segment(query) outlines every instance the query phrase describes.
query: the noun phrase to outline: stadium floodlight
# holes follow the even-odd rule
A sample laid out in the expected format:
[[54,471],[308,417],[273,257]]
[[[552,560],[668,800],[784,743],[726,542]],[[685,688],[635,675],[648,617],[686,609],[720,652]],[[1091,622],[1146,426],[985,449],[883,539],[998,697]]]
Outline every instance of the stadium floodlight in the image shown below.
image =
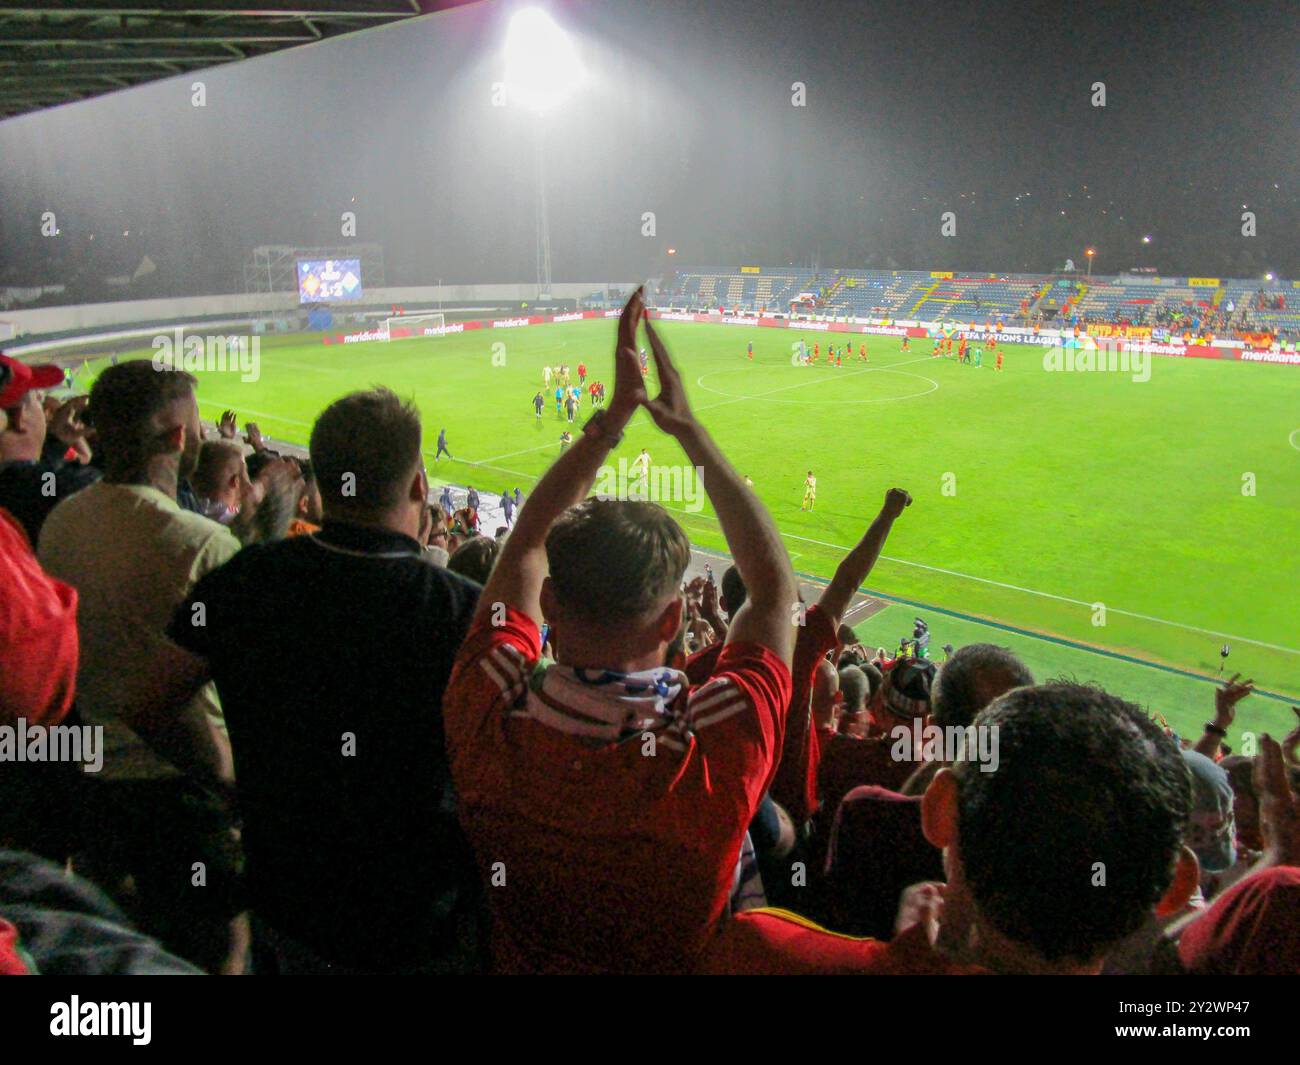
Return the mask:
[[545,114],[562,104],[585,80],[586,73],[572,40],[554,21],[548,13],[538,8],[527,8],[516,13],[510,20],[505,43],[506,83],[511,99],[538,114]]
[[1151,235],[1144,235],[1142,238],[1142,244],[1150,244],[1152,240]]
[[1265,280],[1271,282],[1274,280],[1274,274],[1270,272],[1265,274]]
[[[559,107],[586,79],[586,72],[572,40],[544,10],[527,7],[513,15],[508,26],[504,50],[508,99],[532,111],[541,119]],[[543,123],[539,121],[534,132],[537,167],[537,296],[540,301],[551,297],[551,253],[546,192],[545,153]]]

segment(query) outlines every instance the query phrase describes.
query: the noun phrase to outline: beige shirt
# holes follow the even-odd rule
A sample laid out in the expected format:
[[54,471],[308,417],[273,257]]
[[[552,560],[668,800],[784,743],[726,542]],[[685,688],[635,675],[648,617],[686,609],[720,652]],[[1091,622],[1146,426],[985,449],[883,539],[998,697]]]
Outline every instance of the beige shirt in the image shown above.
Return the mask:
[[[179,773],[121,721],[117,711],[131,685],[154,669],[166,641],[165,631],[174,611],[201,577],[230,559],[242,545],[227,528],[203,516],[181,509],[175,501],[153,487],[99,482],[56,505],[42,529],[38,555],[46,571],[74,586],[79,593],[78,624],[80,643],[76,706],[86,724],[104,727],[104,763],[101,779],[154,779]],[[220,709],[213,686],[209,684],[195,698],[195,703],[219,720]]]

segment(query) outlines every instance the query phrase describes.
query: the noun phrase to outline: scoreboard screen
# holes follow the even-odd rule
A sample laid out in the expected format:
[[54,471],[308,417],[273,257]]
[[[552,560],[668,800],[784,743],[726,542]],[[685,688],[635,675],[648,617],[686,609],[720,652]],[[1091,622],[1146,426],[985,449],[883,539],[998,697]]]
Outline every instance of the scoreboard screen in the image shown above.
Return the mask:
[[359,259],[338,260],[301,260],[297,261],[299,303],[326,303],[361,300],[362,294]]

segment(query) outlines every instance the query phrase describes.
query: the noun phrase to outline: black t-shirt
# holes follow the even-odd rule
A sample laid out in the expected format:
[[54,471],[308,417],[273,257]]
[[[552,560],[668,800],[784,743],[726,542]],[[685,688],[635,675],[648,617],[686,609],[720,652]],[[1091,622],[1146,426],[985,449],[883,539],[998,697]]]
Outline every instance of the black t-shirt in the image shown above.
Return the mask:
[[92,467],[59,459],[52,461],[43,458],[39,461],[17,461],[0,465],[0,506],[9,511],[23,527],[33,547],[37,544],[40,531],[47,516],[58,503],[100,479],[100,471]]
[[201,580],[173,618],[169,633],[178,644],[208,659],[221,699],[233,749],[253,910],[267,923],[332,961],[354,966],[409,967],[437,959],[449,946],[453,913],[473,904],[477,889],[471,852],[457,822],[440,706],[454,660],[476,605],[479,586],[424,560],[415,541],[399,533],[329,521],[320,533],[248,548]]

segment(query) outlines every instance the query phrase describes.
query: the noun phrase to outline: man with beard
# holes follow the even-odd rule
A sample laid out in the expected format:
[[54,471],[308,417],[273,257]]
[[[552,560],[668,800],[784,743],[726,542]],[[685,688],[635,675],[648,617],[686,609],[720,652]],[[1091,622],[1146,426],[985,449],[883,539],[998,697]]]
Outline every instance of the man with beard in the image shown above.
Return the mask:
[[[234,556],[241,543],[226,526],[177,506],[177,481],[194,473],[203,437],[192,375],[180,371],[156,370],[149,360],[132,360],[107,369],[93,386],[88,412],[104,462],[104,480],[61,501],[45,520],[39,557],[48,573],[76,588],[79,598],[78,625],[81,653],[77,678],[78,708],[84,724],[103,727],[104,762],[102,772],[85,778],[84,838],[88,852],[77,863],[84,873],[114,892],[131,877],[136,885],[129,907],[140,925],[179,953],[212,971],[236,971],[245,933],[234,894],[239,854],[222,789],[233,777],[229,746],[214,693],[209,684],[165,720],[133,713],[135,694],[160,668],[167,645],[164,631],[173,611],[199,579]],[[205,864],[205,887],[193,886],[195,862]]]

